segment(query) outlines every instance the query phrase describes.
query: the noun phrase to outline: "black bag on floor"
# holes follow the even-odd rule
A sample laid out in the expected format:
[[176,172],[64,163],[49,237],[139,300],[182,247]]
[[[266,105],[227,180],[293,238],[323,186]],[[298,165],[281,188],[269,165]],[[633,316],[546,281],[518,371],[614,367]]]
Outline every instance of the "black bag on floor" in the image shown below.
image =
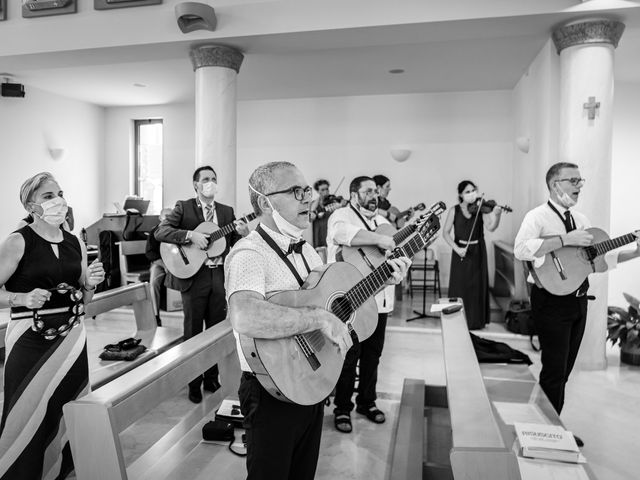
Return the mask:
[[477,358],[479,363],[506,363],[531,365],[532,363],[528,355],[515,349],[504,343],[482,338],[470,333],[471,338]]
[[509,305],[509,309],[505,315],[505,323],[508,330],[514,333],[531,336],[536,334],[535,327],[531,310],[530,305],[528,301],[512,301]]

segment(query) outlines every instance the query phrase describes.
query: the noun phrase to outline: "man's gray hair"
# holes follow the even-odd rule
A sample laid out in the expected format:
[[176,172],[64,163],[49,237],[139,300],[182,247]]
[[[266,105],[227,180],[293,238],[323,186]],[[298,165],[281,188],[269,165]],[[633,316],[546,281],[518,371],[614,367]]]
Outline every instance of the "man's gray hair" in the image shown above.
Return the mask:
[[45,182],[50,181],[56,181],[52,174],[48,172],[41,172],[27,179],[22,185],[20,189],[20,200],[25,210],[29,211],[27,205],[32,199],[33,195]]
[[277,185],[276,173],[280,170],[287,168],[297,168],[293,163],[283,161],[271,162],[260,166],[254,170],[249,179],[249,189],[250,201],[254,211],[258,215],[263,214],[258,202],[259,195],[256,191],[263,195],[276,191]]
[[568,162],[559,162],[552,165],[548,170],[546,174],[545,180],[548,188],[551,192],[551,183],[559,174],[562,169],[567,168],[580,168],[576,164]]

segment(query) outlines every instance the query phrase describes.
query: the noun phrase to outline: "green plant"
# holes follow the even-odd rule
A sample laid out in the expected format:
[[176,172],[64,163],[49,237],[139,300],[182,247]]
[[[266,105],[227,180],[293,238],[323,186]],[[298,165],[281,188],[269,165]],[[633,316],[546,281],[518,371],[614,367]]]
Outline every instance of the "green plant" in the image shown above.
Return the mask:
[[622,293],[629,304],[628,310],[617,307],[608,307],[607,326],[607,339],[611,341],[614,346],[618,342],[622,348],[640,348],[640,301],[629,294]]

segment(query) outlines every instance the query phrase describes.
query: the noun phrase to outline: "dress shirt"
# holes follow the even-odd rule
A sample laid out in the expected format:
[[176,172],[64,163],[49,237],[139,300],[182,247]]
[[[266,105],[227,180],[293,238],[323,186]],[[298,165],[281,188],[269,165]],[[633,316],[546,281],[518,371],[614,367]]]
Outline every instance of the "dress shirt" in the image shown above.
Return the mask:
[[[566,233],[565,225],[556,212],[545,202],[527,213],[524,218],[515,240],[514,255],[519,260],[532,262],[535,267],[539,267],[545,262],[545,256],[535,256],[536,252],[540,249],[545,237],[562,235]],[[589,219],[583,214],[575,210],[570,210],[577,230],[582,230],[592,227]],[[605,260],[609,269],[615,268],[617,261],[617,252],[608,252],[605,256]],[[549,201],[563,217],[567,209],[550,199]],[[529,274],[528,281],[534,283],[533,278]]]
[[[353,210],[349,205],[334,211],[332,215],[329,217],[327,229],[327,262],[331,263],[336,261],[336,255],[340,246],[351,246],[351,242],[358,232],[366,228],[359,216]],[[375,298],[379,313],[387,313],[392,311],[394,307],[395,294],[395,286],[391,285],[386,287],[374,297]],[[371,230],[375,231],[378,226],[382,224],[389,224],[390,222],[379,214],[371,218],[362,217]]]
[[[236,243],[227,256],[225,263],[225,281],[227,300],[234,293],[240,291],[251,291],[256,292],[265,298],[272,293],[285,290],[298,290],[300,286],[290,270],[280,257],[265,241],[255,229],[247,236]],[[302,254],[292,252],[286,256],[292,263],[303,280],[309,275],[302,259],[303,254],[311,270],[322,265],[322,260],[312,246],[305,242],[302,246]],[[285,254],[288,250],[292,240],[288,237],[272,230],[262,224],[261,226],[265,233],[271,237]],[[237,345],[237,350],[242,370],[251,371],[242,350],[237,333],[234,329]]]

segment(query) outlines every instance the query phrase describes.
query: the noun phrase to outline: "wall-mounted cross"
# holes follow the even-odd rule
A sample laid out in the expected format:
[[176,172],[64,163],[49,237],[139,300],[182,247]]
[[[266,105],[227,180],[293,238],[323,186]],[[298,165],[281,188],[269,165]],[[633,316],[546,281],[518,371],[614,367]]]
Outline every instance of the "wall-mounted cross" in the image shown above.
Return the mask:
[[584,109],[588,110],[588,119],[591,120],[595,120],[596,110],[600,108],[600,102],[596,102],[594,97],[589,97],[588,99],[588,103],[584,103],[583,106]]

